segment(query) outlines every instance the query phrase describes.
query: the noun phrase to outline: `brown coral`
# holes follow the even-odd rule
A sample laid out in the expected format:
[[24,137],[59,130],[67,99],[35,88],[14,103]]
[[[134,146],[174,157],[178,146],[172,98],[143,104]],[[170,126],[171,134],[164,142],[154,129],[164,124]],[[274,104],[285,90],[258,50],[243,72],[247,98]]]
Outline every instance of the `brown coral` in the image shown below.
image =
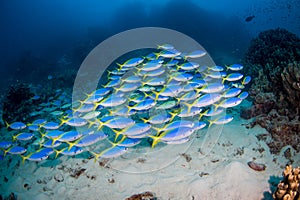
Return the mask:
[[127,200],[155,200],[157,199],[153,193],[148,191],[143,193],[132,195],[131,197],[124,199]]
[[283,172],[283,177],[284,179],[279,183],[276,191],[274,192],[273,197],[276,200],[300,200],[300,190],[299,186],[300,176],[300,167],[294,168],[293,169],[291,165],[287,165],[284,171]]
[[291,63],[285,68],[284,69],[282,73],[281,72],[282,81],[284,88],[288,95],[286,95],[286,97],[292,107],[292,108],[296,109],[297,113],[299,113],[300,103],[300,64],[298,63]]

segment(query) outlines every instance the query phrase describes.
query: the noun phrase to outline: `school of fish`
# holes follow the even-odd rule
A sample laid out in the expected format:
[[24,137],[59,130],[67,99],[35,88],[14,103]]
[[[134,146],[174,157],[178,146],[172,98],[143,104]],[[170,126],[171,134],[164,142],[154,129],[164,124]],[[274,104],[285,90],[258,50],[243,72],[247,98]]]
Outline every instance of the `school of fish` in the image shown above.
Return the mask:
[[4,159],[11,155],[17,155],[21,157],[23,162],[27,160],[32,161],[42,161],[49,158],[54,159],[61,155],[72,156],[86,152],[96,160],[100,158],[113,158],[123,154],[140,143],[154,147],[159,143],[170,145],[180,144],[188,142],[191,136],[199,130],[214,125],[226,124],[233,120],[233,116],[226,114],[226,109],[239,105],[248,95],[247,91],[242,91],[251,80],[251,76],[244,76],[240,71],[244,67],[238,63],[227,66],[203,66],[192,59],[204,57],[208,54],[204,51],[200,50],[184,53],[177,50],[170,44],[164,44],[157,47],[152,54],[132,58],[122,63],[115,63],[115,69],[107,71],[107,82],[81,100],[72,104],[71,99],[63,91],[59,90],[51,102],[41,104],[41,113],[31,113],[36,119],[31,122],[23,122],[19,121],[6,123],[10,136],[10,140],[0,140],[0,158]]

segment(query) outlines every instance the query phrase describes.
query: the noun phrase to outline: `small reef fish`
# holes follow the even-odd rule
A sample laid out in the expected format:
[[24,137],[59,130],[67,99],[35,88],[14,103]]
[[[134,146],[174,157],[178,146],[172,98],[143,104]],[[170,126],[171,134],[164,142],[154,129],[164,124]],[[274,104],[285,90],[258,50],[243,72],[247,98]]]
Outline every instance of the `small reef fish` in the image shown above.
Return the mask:
[[33,133],[21,132],[23,133],[20,133],[16,135],[13,136],[13,140],[16,141],[14,140],[25,141],[32,139],[34,135]]
[[21,130],[26,128],[26,124],[25,124],[22,122],[13,122],[12,124],[8,124],[6,121],[6,127],[9,128],[10,128],[14,130]]
[[[232,121],[233,117],[226,114],[226,108],[231,108],[240,104],[248,97],[247,86],[252,78],[243,74],[243,66],[238,63],[226,66],[213,65],[209,66],[202,64],[201,59],[207,55],[206,51],[199,49],[182,52],[178,50],[171,44],[162,44],[151,52],[143,53],[144,51],[126,60],[118,58],[121,62],[110,65],[99,82],[98,87],[92,90],[82,91],[82,98],[74,100],[62,89],[55,91],[52,97],[47,98],[47,102],[38,103],[44,99],[40,98],[35,102],[38,110],[30,113],[30,122],[15,121],[10,124],[6,123],[9,135],[1,137],[0,146],[0,159],[4,159],[8,156],[19,155],[24,163],[25,160],[38,162],[48,159],[55,159],[59,155],[73,156],[85,152],[81,156],[94,156],[95,160],[105,158],[113,158],[121,156],[131,148],[136,148],[150,146],[155,147],[159,142],[162,146],[188,143],[195,133],[208,134],[202,129],[208,129],[213,125],[223,125]],[[6,140],[11,137],[11,141]]]

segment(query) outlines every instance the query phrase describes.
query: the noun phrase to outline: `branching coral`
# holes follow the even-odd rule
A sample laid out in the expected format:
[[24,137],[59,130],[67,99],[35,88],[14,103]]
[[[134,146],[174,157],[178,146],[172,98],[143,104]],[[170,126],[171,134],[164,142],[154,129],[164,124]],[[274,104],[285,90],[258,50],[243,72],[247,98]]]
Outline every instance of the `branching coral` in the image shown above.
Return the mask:
[[299,186],[300,176],[300,167],[294,168],[293,169],[291,165],[287,165],[283,173],[283,178],[284,178],[278,185],[277,189],[273,195],[273,198],[276,200],[300,200],[300,190]]

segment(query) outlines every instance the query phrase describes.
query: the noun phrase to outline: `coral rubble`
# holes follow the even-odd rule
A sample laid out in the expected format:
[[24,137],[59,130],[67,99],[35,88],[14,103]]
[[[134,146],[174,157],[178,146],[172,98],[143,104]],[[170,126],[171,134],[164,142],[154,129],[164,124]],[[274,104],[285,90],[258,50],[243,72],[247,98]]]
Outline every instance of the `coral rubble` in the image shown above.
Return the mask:
[[133,195],[130,197],[125,199],[128,200],[156,200],[157,198],[152,192],[148,192],[149,191],[142,193]]
[[300,190],[299,186],[300,176],[300,167],[294,168],[293,169],[291,165],[288,165],[283,172],[283,180],[278,184],[277,189],[274,193],[272,197],[276,200],[300,200]]

